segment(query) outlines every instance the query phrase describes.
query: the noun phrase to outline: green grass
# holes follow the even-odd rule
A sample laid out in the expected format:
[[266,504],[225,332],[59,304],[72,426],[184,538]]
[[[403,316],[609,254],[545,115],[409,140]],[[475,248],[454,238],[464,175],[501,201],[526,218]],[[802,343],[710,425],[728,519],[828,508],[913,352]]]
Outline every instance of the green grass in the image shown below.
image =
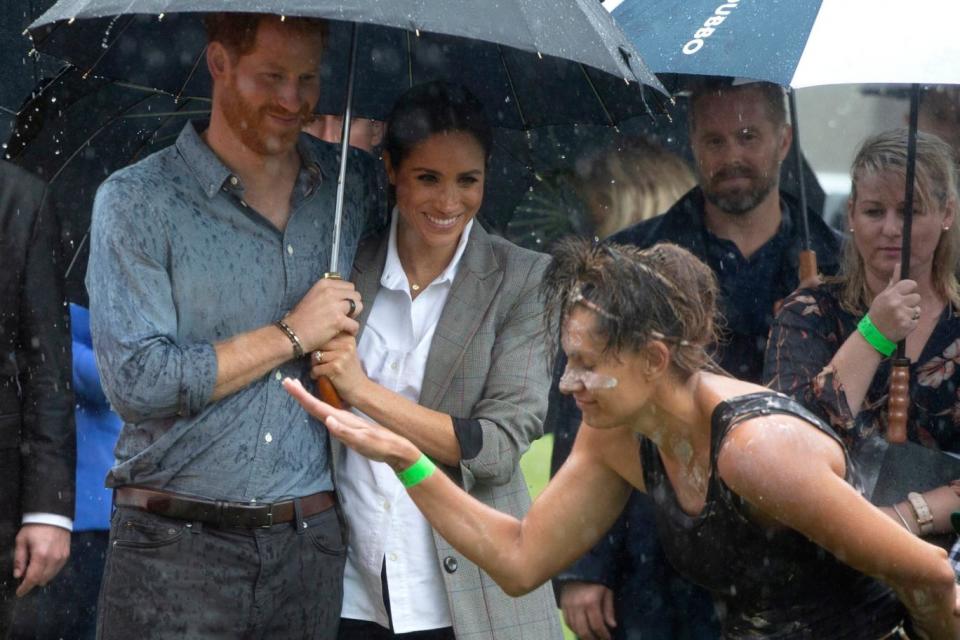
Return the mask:
[[[541,492],[548,482],[550,474],[550,464],[553,442],[553,434],[548,434],[532,443],[531,447],[521,459],[520,465],[526,479],[530,494],[534,498]],[[576,640],[576,636],[563,624],[561,616],[565,640]]]

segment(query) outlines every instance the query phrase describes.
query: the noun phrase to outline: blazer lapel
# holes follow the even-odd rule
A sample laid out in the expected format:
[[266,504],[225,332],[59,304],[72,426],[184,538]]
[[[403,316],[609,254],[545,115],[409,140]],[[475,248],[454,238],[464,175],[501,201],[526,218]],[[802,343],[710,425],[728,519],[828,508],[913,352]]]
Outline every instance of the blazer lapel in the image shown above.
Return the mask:
[[355,257],[351,279],[361,296],[363,310],[357,319],[360,325],[360,330],[357,335],[358,342],[373,306],[373,304],[380,287],[380,283],[386,259],[389,239],[389,228],[382,233],[367,240],[361,244]]
[[466,348],[479,328],[491,303],[496,296],[503,273],[494,253],[488,234],[479,223],[475,221],[458,270],[436,329],[428,355],[419,403],[430,408],[437,409],[450,385],[453,372],[463,358]]

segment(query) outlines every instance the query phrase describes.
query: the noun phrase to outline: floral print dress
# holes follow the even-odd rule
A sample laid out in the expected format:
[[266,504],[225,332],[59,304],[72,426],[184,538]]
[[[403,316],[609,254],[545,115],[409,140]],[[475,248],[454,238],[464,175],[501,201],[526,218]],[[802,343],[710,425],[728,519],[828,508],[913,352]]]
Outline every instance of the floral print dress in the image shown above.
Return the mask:
[[[879,365],[859,414],[853,416],[847,403],[843,386],[829,362],[849,335],[854,332],[861,318],[844,311],[839,304],[839,284],[827,284],[814,289],[800,289],[786,299],[772,326],[765,358],[764,381],[771,388],[794,397],[831,425],[852,448],[862,438],[885,433],[888,420],[887,401],[891,358],[885,358]],[[947,304],[917,362],[910,366],[910,395],[908,439],[927,447],[960,454],[960,316],[955,308]]]

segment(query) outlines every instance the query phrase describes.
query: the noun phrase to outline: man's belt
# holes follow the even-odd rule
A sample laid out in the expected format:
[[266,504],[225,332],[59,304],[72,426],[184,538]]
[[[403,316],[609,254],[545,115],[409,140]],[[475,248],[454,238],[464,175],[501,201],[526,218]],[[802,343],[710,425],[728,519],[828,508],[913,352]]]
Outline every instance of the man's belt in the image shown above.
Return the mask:
[[223,528],[256,528],[291,522],[297,518],[295,503],[300,502],[300,518],[311,517],[336,505],[336,495],[331,491],[315,493],[298,499],[262,504],[219,501],[134,486],[124,486],[116,489],[114,500],[117,506],[137,508],[150,513],[181,520],[197,521]]

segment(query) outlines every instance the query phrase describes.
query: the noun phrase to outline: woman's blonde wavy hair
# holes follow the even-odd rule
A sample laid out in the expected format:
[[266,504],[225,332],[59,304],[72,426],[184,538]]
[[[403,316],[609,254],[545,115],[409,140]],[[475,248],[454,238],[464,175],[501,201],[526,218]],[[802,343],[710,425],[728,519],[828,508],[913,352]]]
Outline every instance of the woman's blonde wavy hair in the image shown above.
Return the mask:
[[[937,136],[918,131],[914,204],[914,211],[936,208],[957,207],[957,169],[953,150]],[[890,171],[905,177],[907,160],[907,129],[896,129],[872,136],[863,142],[853,162],[851,169],[852,188],[848,208],[848,219],[856,204],[858,179],[867,174],[877,174]],[[941,236],[935,251],[931,276],[934,292],[960,309],[960,287],[956,274],[958,256],[960,256],[960,230],[956,221]],[[860,315],[868,309],[873,297],[867,285],[864,260],[857,250],[854,242],[847,241],[845,247],[839,275],[835,280],[841,282],[840,305],[849,313]]]

